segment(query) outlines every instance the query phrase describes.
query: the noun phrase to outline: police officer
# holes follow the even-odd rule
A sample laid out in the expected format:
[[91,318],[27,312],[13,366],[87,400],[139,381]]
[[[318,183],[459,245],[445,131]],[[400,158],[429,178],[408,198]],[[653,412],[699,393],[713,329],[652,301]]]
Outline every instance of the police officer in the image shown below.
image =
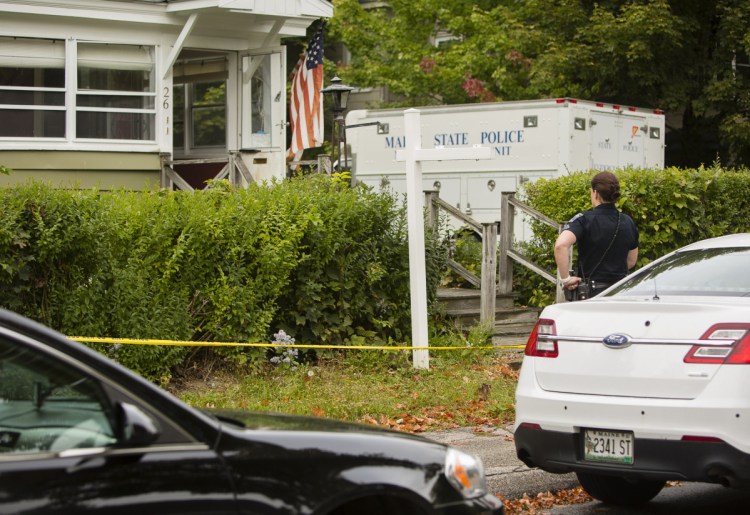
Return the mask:
[[[604,171],[597,174],[591,180],[591,201],[593,209],[576,214],[565,226],[555,242],[554,253],[560,279],[564,288],[570,290],[575,290],[583,279],[592,281],[590,296],[594,296],[626,276],[629,270],[634,267],[638,256],[639,234],[636,226],[631,217],[618,211],[614,204],[620,197],[620,188],[619,181],[613,173]],[[569,249],[577,243],[578,253],[578,266],[575,274],[570,275]]]

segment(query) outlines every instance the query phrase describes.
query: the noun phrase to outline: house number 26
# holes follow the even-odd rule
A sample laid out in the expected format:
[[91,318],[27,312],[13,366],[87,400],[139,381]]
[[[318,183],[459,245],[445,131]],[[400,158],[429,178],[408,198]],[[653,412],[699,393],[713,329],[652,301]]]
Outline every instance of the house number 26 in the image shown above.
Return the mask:
[[169,114],[170,104],[170,87],[163,87],[163,108],[166,113],[165,119],[166,117],[165,129],[166,135],[169,135],[170,127],[170,118]]

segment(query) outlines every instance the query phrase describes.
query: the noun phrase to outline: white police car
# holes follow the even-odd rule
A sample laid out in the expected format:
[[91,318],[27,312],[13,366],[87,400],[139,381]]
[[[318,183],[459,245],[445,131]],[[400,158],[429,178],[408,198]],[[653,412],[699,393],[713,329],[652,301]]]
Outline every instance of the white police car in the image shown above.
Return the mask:
[[526,465],[557,473],[575,472],[587,493],[604,502],[624,505],[645,503],[658,494],[667,480],[708,482],[746,489],[750,484],[750,234],[739,234],[701,241],[667,255],[631,275],[591,300],[551,305],[544,310],[527,343],[516,395],[515,443],[518,456]]

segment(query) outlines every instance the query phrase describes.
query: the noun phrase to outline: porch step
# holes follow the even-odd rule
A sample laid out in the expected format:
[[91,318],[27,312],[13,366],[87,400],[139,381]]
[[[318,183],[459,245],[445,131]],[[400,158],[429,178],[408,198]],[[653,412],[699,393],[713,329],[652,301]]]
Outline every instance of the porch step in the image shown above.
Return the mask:
[[[541,310],[537,308],[531,308],[513,307],[511,308],[495,308],[495,324],[510,321],[530,321],[533,325],[536,321]],[[464,308],[462,309],[445,309],[445,314],[452,317],[465,319],[469,322],[478,322],[480,314],[479,308]]]
[[[439,301],[445,306],[446,312],[454,310],[471,309],[476,309],[478,312],[481,301],[481,292],[477,289],[453,288],[438,288],[437,296]],[[496,309],[502,309],[513,308],[515,295],[511,294],[496,294]]]
[[[513,307],[513,295],[498,295],[496,300],[495,321],[491,338],[492,344],[498,346],[525,346],[528,337],[541,312],[541,308],[531,308]],[[468,328],[477,324],[480,318],[480,290],[474,290],[451,288],[451,289],[438,289],[438,299],[443,304],[446,315],[454,319],[460,328]]]

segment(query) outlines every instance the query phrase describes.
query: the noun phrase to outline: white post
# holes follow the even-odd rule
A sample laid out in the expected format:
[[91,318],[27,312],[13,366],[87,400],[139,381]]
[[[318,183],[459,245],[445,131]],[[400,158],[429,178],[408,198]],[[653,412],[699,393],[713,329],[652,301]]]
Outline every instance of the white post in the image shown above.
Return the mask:
[[[412,330],[412,347],[428,347],[428,329],[425,251],[421,162],[417,158],[417,149],[421,149],[421,136],[420,113],[415,109],[407,109],[404,116],[406,175],[407,211],[409,250],[411,306]],[[429,369],[429,352],[425,349],[413,350],[413,368]]]
[[[421,161],[477,160],[491,158],[491,148],[477,145],[471,147],[422,149],[421,144],[421,133],[420,112],[416,109],[407,109],[404,114],[404,132],[406,145],[403,150],[396,151],[396,161],[406,161],[406,183],[410,278],[411,313],[412,325],[412,347],[428,347],[427,287],[426,282],[426,261],[424,235],[424,218]],[[429,353],[427,349],[415,349],[413,353],[413,368],[429,369]]]

